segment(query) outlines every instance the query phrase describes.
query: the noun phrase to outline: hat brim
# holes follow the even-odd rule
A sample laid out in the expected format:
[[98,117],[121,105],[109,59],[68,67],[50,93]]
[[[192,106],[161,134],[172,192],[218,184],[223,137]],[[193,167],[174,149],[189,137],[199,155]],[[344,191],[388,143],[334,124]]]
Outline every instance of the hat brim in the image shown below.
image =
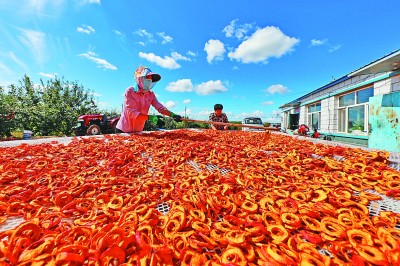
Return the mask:
[[162,77],[158,74],[153,73],[149,73],[148,75],[147,73],[147,76],[151,75],[152,77],[152,82],[158,82],[161,78]]

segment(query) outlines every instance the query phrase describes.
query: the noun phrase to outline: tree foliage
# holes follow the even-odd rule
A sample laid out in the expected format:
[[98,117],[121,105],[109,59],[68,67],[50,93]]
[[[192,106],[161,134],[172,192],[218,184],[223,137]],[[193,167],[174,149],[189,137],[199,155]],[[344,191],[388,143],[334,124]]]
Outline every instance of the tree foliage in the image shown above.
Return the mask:
[[1,101],[0,110],[0,115],[15,114],[13,121],[7,125],[0,119],[1,128],[5,127],[8,129],[0,132],[0,137],[7,135],[11,131],[32,130],[35,135],[47,136],[51,135],[55,136],[66,135],[71,135],[72,131],[71,128],[76,122],[77,117],[82,114],[99,112],[92,92],[75,82],[70,82],[60,78],[51,79],[45,83],[41,80],[39,85],[33,84],[30,78],[26,75],[20,80],[18,85],[13,84],[9,87],[7,93],[4,88],[0,87],[0,97]]
[[11,135],[12,129],[15,128],[15,114],[14,112],[17,101],[16,97],[15,96],[6,94],[3,88],[0,85],[0,138],[6,136],[6,137],[10,137]]

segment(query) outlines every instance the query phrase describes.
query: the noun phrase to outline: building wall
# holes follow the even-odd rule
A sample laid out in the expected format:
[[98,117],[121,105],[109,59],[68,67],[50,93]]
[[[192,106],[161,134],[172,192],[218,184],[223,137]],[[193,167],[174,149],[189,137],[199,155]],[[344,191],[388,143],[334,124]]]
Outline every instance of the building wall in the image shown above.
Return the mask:
[[[400,70],[397,66],[400,54],[400,49],[348,74],[333,80],[325,85],[286,104],[281,107],[282,112],[286,112],[283,119],[287,121],[290,113],[287,108],[294,106],[299,106],[299,117],[299,124],[306,124],[314,127],[318,124],[321,136],[325,139],[392,151],[400,152]],[[339,110],[339,99],[343,100],[343,105]],[[380,72],[384,69],[393,71]],[[308,121],[309,117],[315,121]],[[360,73],[377,72],[368,74]],[[307,113],[309,108],[311,113]]]
[[[339,98],[342,94],[337,94],[339,91],[343,91],[343,94],[347,93],[346,88],[364,83],[368,84],[368,80],[376,78],[386,73],[378,73],[380,74],[356,76],[335,85],[323,91],[310,96],[302,100],[306,105],[301,106],[300,113],[300,124],[302,123],[307,124],[307,114],[308,116],[307,108],[307,103],[312,103],[314,99],[316,102],[321,101],[321,122],[320,130],[321,132],[338,133],[338,104]],[[393,77],[371,83],[374,88],[374,95],[378,95],[391,93],[391,91],[400,91],[400,75],[398,75]],[[333,95],[327,98],[322,98],[336,93],[337,95]],[[365,84],[359,87],[362,88]]]
[[290,111],[289,110],[285,110],[284,112],[283,110],[282,117],[282,123],[281,127],[284,128],[288,128],[288,123],[289,115]]
[[[386,73],[380,73],[378,74],[371,74],[365,75],[355,76],[345,81],[328,88],[322,91],[309,96],[309,97],[305,98],[300,101],[305,102],[309,102],[313,100],[317,100],[322,97],[335,93],[339,91],[344,90],[348,87],[356,85],[367,81],[380,76],[384,75]],[[400,90],[398,87],[400,84],[398,84],[396,89]]]
[[283,112],[282,113],[282,128],[287,128],[287,112],[285,111]]
[[306,106],[301,106],[300,108],[299,121],[299,125],[303,124],[307,124],[307,110]]
[[385,79],[374,83],[374,96],[383,94],[387,94],[390,93],[391,89],[392,80],[390,79]]
[[337,109],[338,105],[338,97],[333,96],[328,98],[321,101],[321,126],[320,131],[332,133],[336,133],[337,132],[338,124],[338,113]]
[[[371,131],[362,134],[342,133],[338,133],[339,121],[339,114],[338,110],[339,102],[339,97],[350,92],[373,86],[374,97],[370,97],[370,101],[378,95],[382,97],[384,95],[388,96],[400,93],[400,74],[391,77],[388,73],[380,73],[378,74],[371,74],[352,77],[346,80],[324,90],[313,94],[299,100],[300,105],[299,116],[299,124],[308,124],[308,105],[321,102],[321,117],[319,129],[322,135],[332,140],[347,143],[368,147],[377,148],[381,148],[389,151],[393,151],[394,144],[386,145],[389,139],[388,135],[383,137],[384,132],[386,134],[388,130],[382,131],[377,125],[384,123],[383,119],[389,119],[382,116],[379,117],[373,112],[366,113],[366,118],[369,123]],[[392,135],[396,134],[397,142],[400,138],[400,123],[397,123],[394,127],[392,122],[391,127],[394,131]],[[291,110],[285,109],[283,115],[283,120],[287,122]],[[400,114],[399,107],[396,114]],[[378,121],[372,125],[371,121]],[[389,108],[390,113],[394,110]],[[399,144],[396,150],[400,148]],[[372,102],[370,102],[370,110]],[[377,136],[372,136],[373,133]]]

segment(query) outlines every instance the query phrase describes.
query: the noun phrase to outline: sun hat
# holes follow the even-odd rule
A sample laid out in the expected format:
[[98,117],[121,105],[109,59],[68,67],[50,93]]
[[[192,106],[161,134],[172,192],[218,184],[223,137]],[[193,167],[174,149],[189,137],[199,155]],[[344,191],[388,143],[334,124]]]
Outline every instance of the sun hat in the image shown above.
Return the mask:
[[134,76],[137,82],[139,77],[152,76],[152,82],[158,82],[161,78],[161,76],[160,75],[153,72],[152,72],[150,68],[143,66],[141,66],[135,71]]

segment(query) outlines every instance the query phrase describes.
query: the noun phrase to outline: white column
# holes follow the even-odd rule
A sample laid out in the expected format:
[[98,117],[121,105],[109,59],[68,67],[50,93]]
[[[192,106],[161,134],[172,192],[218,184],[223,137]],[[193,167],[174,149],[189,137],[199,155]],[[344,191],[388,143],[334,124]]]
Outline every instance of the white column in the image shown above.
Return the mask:
[[338,125],[338,98],[334,96],[321,100],[321,131],[322,132],[337,133]]

